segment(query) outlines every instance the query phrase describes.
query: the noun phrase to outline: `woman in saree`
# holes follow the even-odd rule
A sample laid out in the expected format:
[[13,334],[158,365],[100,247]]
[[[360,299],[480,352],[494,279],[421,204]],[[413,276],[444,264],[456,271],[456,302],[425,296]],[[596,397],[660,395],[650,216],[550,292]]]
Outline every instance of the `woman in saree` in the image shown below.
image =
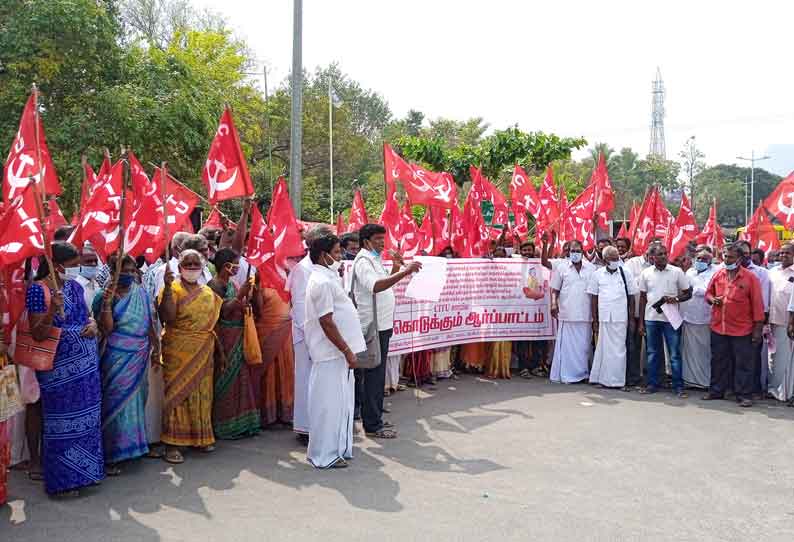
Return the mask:
[[246,280],[238,290],[231,279],[238,273],[240,266],[240,255],[231,248],[224,248],[216,252],[215,259],[216,276],[207,285],[223,300],[216,328],[220,348],[216,351],[214,373],[213,425],[215,437],[219,439],[236,439],[256,435],[260,429],[260,415],[256,400],[254,382],[251,371],[244,358],[243,351],[243,316],[251,295],[251,283]]
[[159,296],[158,312],[165,329],[162,343],[164,388],[163,423],[161,440],[166,446],[165,461],[176,464],[185,462],[179,447],[195,447],[206,452],[213,451],[215,441],[212,424],[213,384],[213,359],[216,340],[214,330],[220,314],[222,300],[207,286],[198,284],[204,267],[204,259],[199,252],[189,249],[181,252],[178,267],[180,278],[176,281],[170,269],[164,271],[164,287]]
[[259,300],[260,309],[256,319],[256,327],[258,334],[264,369],[261,378],[261,390],[260,405],[262,425],[266,426],[278,423],[291,425],[293,421],[295,365],[292,338],[292,326],[289,303],[280,297],[277,291],[272,288],[256,288],[254,298]]
[[[149,452],[145,417],[145,408],[148,389],[147,364],[152,360],[154,370],[159,370],[159,338],[154,332],[154,311],[152,301],[145,289],[136,282],[137,272],[136,262],[131,256],[125,255],[114,288],[111,279],[104,290],[98,290],[92,304],[93,312],[105,339],[105,349],[100,360],[103,390],[103,437],[106,473],[111,476],[120,474],[118,463],[145,455]],[[115,271],[117,263],[115,257],[110,257],[108,264],[110,269]]]
[[60,242],[52,244],[52,262],[55,273],[51,278],[48,262],[42,257],[36,279],[28,288],[26,297],[29,325],[33,338],[40,341],[48,337],[53,327],[61,329],[52,370],[37,372],[41,398],[42,424],[42,460],[46,490],[48,494],[66,497],[78,496],[78,489],[100,482],[105,476],[101,429],[102,409],[101,380],[96,338],[98,330],[86,304],[82,287],[75,279],[80,273],[80,253],[71,243]]

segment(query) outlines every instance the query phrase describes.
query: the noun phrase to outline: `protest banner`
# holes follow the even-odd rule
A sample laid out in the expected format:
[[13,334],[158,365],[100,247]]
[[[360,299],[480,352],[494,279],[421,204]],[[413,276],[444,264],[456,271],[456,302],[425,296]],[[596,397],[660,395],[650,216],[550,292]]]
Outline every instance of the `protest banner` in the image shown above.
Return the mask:
[[549,271],[541,265],[539,259],[450,259],[446,268],[446,280],[438,302],[419,301],[405,296],[405,290],[411,279],[406,278],[394,286],[396,301],[394,317],[394,334],[390,343],[390,354],[406,354],[411,352],[476,342],[527,340],[545,340],[554,338],[554,325],[549,311],[550,305]]

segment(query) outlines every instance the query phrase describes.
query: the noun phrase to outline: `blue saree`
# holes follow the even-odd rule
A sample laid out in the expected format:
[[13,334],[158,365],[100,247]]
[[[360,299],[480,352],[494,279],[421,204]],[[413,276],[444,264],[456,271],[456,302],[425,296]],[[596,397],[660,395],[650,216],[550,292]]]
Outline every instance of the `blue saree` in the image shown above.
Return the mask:
[[[56,314],[52,324],[62,330],[52,370],[36,372],[41,391],[42,421],[42,459],[46,491],[51,494],[81,488],[102,480],[105,476],[101,432],[101,386],[96,339],[80,337],[80,333],[90,320],[82,288],[76,281],[68,280],[63,285],[64,301],[64,318]],[[29,313],[41,313],[47,310],[42,284],[34,283],[27,288],[26,305]]]
[[[145,420],[145,408],[147,392],[147,368],[150,357],[150,329],[152,324],[153,310],[149,296],[141,286],[133,284],[126,296],[113,302],[114,331],[106,338],[106,348],[100,360],[103,396],[102,407],[102,427],[105,459],[106,463],[116,463],[145,455],[149,452]],[[93,303],[94,316],[99,319],[104,291],[100,289],[95,296]]]

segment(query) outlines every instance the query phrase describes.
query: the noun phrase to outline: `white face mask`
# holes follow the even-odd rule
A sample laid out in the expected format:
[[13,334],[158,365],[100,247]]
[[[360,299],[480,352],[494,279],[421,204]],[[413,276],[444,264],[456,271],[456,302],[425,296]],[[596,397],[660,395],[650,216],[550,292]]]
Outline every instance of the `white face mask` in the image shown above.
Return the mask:
[[608,263],[607,261],[608,268],[613,271],[614,271],[618,270],[621,266],[619,261],[609,261]]
[[80,274],[80,266],[73,267],[64,267],[64,272],[59,272],[59,277],[60,275],[61,280],[75,280]]
[[329,255],[330,259],[331,257],[331,262],[332,263],[328,264],[328,268],[333,271],[338,273],[339,270],[342,262],[340,261],[335,260],[334,258]]
[[582,260],[582,253],[580,252],[573,252],[569,253],[569,258],[572,263],[577,264],[575,263],[580,263]]
[[180,273],[181,278],[187,282],[192,283],[197,283],[199,278],[202,276],[202,270],[200,269],[196,270],[182,269],[181,268]]

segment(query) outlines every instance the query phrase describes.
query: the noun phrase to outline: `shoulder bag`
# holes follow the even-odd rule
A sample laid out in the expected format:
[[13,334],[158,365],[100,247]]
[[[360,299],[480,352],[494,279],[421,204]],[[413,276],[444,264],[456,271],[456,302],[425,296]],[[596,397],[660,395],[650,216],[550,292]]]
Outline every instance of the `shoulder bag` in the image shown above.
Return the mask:
[[[373,369],[377,367],[381,364],[381,356],[377,317],[377,306],[376,295],[373,291],[372,299],[373,315],[372,322],[367,326],[366,330],[362,330],[365,340],[366,350],[357,354],[357,368],[364,369]],[[356,272],[356,262],[354,262],[351,283],[351,289],[349,295],[352,302],[358,308],[355,297],[355,286],[357,281]],[[374,266],[372,262],[368,262],[372,267],[375,270]]]
[[[46,339],[39,341],[34,339],[29,324],[28,311],[25,310],[17,324],[17,330],[16,343],[13,360],[15,364],[24,366],[39,371],[47,371],[52,370],[57,349],[61,334],[61,329],[52,325]],[[51,296],[49,288],[45,283],[37,282],[43,289],[45,301],[45,306],[49,307]]]

